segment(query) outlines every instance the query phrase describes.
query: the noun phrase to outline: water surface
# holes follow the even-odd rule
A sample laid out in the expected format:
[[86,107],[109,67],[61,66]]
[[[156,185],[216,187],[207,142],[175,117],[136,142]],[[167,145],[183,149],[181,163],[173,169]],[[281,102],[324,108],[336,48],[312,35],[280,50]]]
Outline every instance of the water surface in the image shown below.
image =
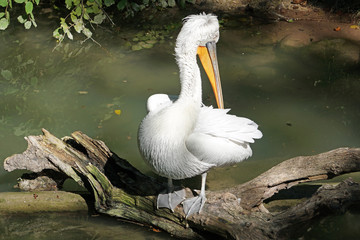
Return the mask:
[[[79,129],[91,137],[102,140],[115,152],[146,174],[152,174],[139,155],[136,138],[138,125],[146,113],[145,106],[146,99],[153,93],[179,94],[178,70],[173,55],[175,35],[167,36],[152,48],[139,51],[132,51],[127,38],[136,28],[113,33],[99,29],[98,40],[103,47],[89,41],[82,44],[77,41],[67,42],[53,51],[56,44],[50,35],[57,23],[40,23],[38,28],[25,31],[19,25],[0,33],[0,160],[13,154],[23,152],[26,148],[24,136],[41,134],[41,128],[45,128],[58,137],[66,136]],[[249,180],[283,160],[300,155],[310,155],[341,147],[360,147],[360,112],[359,108],[360,74],[358,61],[341,51],[348,48],[359,51],[359,45],[345,40],[327,40],[296,48],[284,46],[279,42],[266,42],[259,26],[239,26],[235,28],[222,28],[220,41],[217,47],[225,104],[235,115],[248,117],[259,124],[264,137],[252,145],[254,153],[252,158],[232,167],[213,170],[209,173],[207,186],[210,191],[232,186]],[[104,228],[104,222],[118,226],[118,221],[80,217],[74,229],[73,222],[65,222],[63,228],[70,227],[73,237],[66,233],[66,239],[74,239],[84,235],[82,228]],[[21,172],[8,173],[0,168],[0,191],[12,191]],[[205,104],[214,106],[215,102],[208,81],[203,81],[203,98]],[[94,234],[100,239],[110,239],[108,232],[118,228],[107,227],[102,231]],[[181,182],[186,185],[199,188],[199,177]],[[35,235],[10,234],[11,239],[31,239]],[[341,223],[348,226],[352,223],[345,219],[360,219],[359,215],[346,215]],[[138,231],[140,240],[147,232],[145,228],[135,227],[129,232]],[[25,225],[27,218],[12,219],[10,223]],[[53,234],[39,233],[39,239],[45,239]],[[350,174],[356,180],[360,180],[359,174]],[[62,216],[54,216],[55,220],[62,221]],[[119,227],[119,234],[127,228]],[[12,232],[3,228],[6,234]]]

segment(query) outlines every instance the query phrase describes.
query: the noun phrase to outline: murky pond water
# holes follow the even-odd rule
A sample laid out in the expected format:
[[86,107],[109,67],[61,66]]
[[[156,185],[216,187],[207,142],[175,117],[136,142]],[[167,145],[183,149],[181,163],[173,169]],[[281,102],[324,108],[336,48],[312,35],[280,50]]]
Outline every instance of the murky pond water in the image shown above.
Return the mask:
[[[56,44],[50,35],[57,24],[39,24],[39,28],[26,31],[19,25],[0,33],[0,157],[1,161],[12,154],[22,152],[27,148],[23,136],[41,134],[40,128],[45,128],[58,137],[66,136],[79,129],[91,137],[102,140],[118,155],[130,161],[135,167],[148,174],[152,174],[138,154],[136,137],[138,125],[146,113],[145,108],[146,99],[153,93],[177,94],[179,90],[178,70],[173,55],[175,36],[166,37],[152,48],[139,51],[132,51],[127,39],[131,34],[124,32],[111,33],[98,29],[100,46],[88,41],[81,45],[77,41],[67,42],[53,51]],[[326,40],[303,47],[294,48],[266,41],[260,26],[239,26],[235,28],[223,28],[218,46],[218,54],[225,104],[233,114],[248,117],[259,124],[264,137],[252,145],[254,153],[252,158],[233,167],[213,170],[208,175],[208,189],[213,190],[231,186],[249,180],[274,165],[293,156],[314,154],[344,146],[359,147],[360,143],[360,94],[360,73],[358,59],[354,58],[353,50],[359,52],[359,44],[344,40]],[[140,234],[131,237],[136,239],[151,238],[166,238],[167,235],[150,234],[147,229],[121,224],[114,219],[80,216],[70,221],[64,221],[63,216],[50,215],[54,222],[64,222],[58,227],[67,240],[86,237],[84,229],[98,229],[95,239],[110,239],[115,235],[129,236],[135,232]],[[33,233],[23,234],[21,229],[32,219],[21,217],[3,220],[1,236],[5,239],[33,239]],[[0,191],[12,191],[20,172],[7,173],[0,167]],[[204,104],[215,104],[209,84],[203,81]],[[49,233],[45,226],[44,231],[39,233],[39,239],[53,238],[54,233]],[[350,226],[349,218],[360,220],[360,215],[346,215],[341,222]],[[188,186],[199,187],[199,178],[183,182]],[[42,221],[50,216],[38,216],[34,221]],[[8,230],[13,226],[19,229],[17,234]],[[320,236],[322,229],[308,237]],[[359,174],[350,174],[356,180],[360,180]],[[136,28],[127,30],[137,32]],[[113,236],[108,232],[117,232]]]
[[43,240],[52,239],[56,240],[73,239],[82,239],[86,240],[95,239],[122,239],[126,240],[135,239],[167,239],[170,237],[165,233],[152,233],[149,227],[140,227],[136,225],[115,220],[112,218],[104,216],[94,216],[90,217],[85,214],[65,213],[64,214],[58,213],[44,213],[36,216],[22,215],[2,216],[0,219],[0,239],[5,240],[19,240],[17,239],[28,240],[40,239]]

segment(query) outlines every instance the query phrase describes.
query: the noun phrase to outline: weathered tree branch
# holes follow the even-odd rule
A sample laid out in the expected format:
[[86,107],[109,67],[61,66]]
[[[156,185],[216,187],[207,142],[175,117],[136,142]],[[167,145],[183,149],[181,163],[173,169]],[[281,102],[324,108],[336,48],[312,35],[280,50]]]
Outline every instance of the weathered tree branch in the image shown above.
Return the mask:
[[[312,156],[301,156],[290,159],[277,165],[250,181],[225,191],[231,192],[238,196],[247,196],[242,202],[242,207],[249,210],[261,204],[264,200],[269,198],[282,189],[287,189],[300,183],[329,179],[346,173],[360,171],[360,149],[339,148],[331,151]],[[247,194],[248,191],[252,194]]]
[[[297,184],[322,179],[328,179],[345,173],[360,171],[360,149],[339,148],[319,155],[304,157],[297,157],[283,162],[252,180],[241,185],[221,191],[207,192],[208,201],[205,205],[201,214],[192,216],[186,220],[180,205],[173,213],[167,209],[156,209],[155,204],[157,194],[163,190],[163,184],[154,178],[144,175],[114,153],[101,141],[92,139],[80,132],[74,132],[71,137],[65,137],[61,141],[43,128],[44,135],[26,137],[28,148],[24,153],[11,156],[4,161],[5,170],[24,169],[36,172],[53,171],[63,173],[94,193],[95,207],[98,212],[119,217],[124,219],[154,226],[178,237],[187,238],[205,238],[210,233],[224,238],[239,239],[277,239],[286,237],[292,234],[292,229],[301,229],[296,226],[304,226],[310,220],[323,213],[325,208],[334,211],[343,210],[360,201],[360,192],[358,184],[349,179],[336,186],[326,185],[320,187],[316,193],[307,200],[284,211],[270,213],[263,205],[264,200],[268,199],[280,190],[289,188]],[[188,195],[193,194],[187,189]]]
[[86,202],[84,198],[78,194],[61,191],[36,191],[34,192],[0,192],[0,216],[3,215],[17,214],[21,213],[36,214],[40,212],[81,212],[86,213],[88,209]]

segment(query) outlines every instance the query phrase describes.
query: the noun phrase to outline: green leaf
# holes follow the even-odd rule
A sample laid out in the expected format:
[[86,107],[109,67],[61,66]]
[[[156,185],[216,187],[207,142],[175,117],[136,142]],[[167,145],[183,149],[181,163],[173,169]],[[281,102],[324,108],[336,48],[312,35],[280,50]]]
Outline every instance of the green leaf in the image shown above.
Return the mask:
[[168,3],[169,7],[173,7],[177,5],[176,4],[175,0],[168,0]]
[[89,20],[90,18],[88,13],[86,12],[85,12],[83,17],[85,18],[83,19]]
[[11,80],[13,77],[12,72],[8,70],[1,70],[1,75],[7,80]]
[[114,0],[104,0],[104,3],[106,7],[108,7],[116,3],[115,2]]
[[65,0],[66,8],[69,9],[72,7],[72,0]]
[[8,3],[7,0],[0,0],[0,6],[3,7],[7,7]]
[[9,21],[5,18],[1,18],[0,21],[0,30],[4,30],[8,27],[9,23]]
[[75,14],[78,16],[80,16],[82,12],[82,9],[79,5],[75,10]]
[[24,16],[19,15],[21,16],[18,16],[17,20],[22,24],[24,24],[26,21],[27,20],[22,17]]
[[120,11],[124,9],[127,3],[127,0],[120,0],[118,4],[117,5],[118,10],[120,10]]
[[[162,8],[166,8],[168,5],[167,1],[165,0],[160,0],[160,4]],[[136,11],[136,10],[135,9],[135,11]]]
[[84,28],[82,32],[83,32],[83,33],[87,38],[91,38],[92,34],[92,33],[88,28]]
[[137,3],[133,2],[131,4],[133,10],[136,12],[140,10],[140,7]]
[[95,16],[93,21],[92,22],[96,24],[101,24],[106,18],[106,16],[102,13],[99,14]]
[[16,3],[24,3],[26,1],[24,0],[15,0]]
[[64,33],[65,32],[69,29],[69,27],[65,21],[64,22],[60,22],[62,23],[60,24],[62,29],[63,29]]
[[1,18],[6,14],[4,12],[0,12],[0,18]]
[[31,21],[26,21],[24,24],[25,29],[30,29],[32,24],[31,25]]
[[35,0],[36,5],[39,5],[40,1],[41,0]]
[[85,13],[93,13],[94,11],[92,6],[90,7],[85,8]]
[[29,1],[27,2],[26,2],[25,6],[25,10],[27,14],[28,14],[32,13],[33,9],[33,3]]
[[77,19],[73,22],[75,23],[74,27],[75,31],[79,33],[84,29],[84,25],[82,19]]
[[74,12],[71,12],[70,16],[73,23],[74,22],[75,24],[75,22],[77,19],[77,18]]
[[64,36],[60,34],[59,31],[61,28],[61,27],[58,28],[53,31],[53,37],[57,39],[60,39],[61,36]]
[[98,13],[102,12],[102,11],[97,4],[96,4],[92,6],[93,12],[94,14],[98,14]]
[[67,30],[66,32],[67,36],[70,40],[73,40],[73,36],[70,31],[71,30]]

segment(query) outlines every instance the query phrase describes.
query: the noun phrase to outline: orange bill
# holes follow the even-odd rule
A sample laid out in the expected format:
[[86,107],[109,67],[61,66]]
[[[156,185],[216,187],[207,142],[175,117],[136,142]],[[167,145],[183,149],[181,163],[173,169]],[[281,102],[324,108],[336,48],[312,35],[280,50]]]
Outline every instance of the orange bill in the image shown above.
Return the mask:
[[224,108],[223,98],[220,78],[216,52],[216,43],[214,42],[210,42],[203,46],[199,46],[197,50],[197,53],[205,71],[208,77],[212,87],[216,100],[218,108]]

